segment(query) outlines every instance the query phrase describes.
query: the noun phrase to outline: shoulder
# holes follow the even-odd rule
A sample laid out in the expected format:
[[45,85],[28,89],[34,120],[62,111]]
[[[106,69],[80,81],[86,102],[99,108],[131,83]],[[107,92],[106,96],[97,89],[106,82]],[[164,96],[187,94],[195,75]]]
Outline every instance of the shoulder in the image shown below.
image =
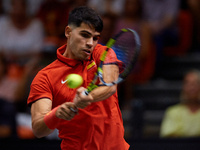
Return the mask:
[[46,78],[51,78],[49,77],[54,76],[55,73],[53,72],[56,72],[56,69],[59,68],[60,64],[59,66],[59,62],[60,61],[56,60],[55,61],[45,67],[39,71],[35,77],[34,81],[35,80],[39,80],[37,79],[41,80],[43,77],[43,79]]
[[96,47],[95,47],[93,52],[96,52],[94,53],[105,50],[106,46],[100,45],[102,44],[97,44]]
[[166,113],[174,114],[178,113],[178,114],[185,110],[185,106],[182,104],[177,104],[172,106],[171,105],[168,109],[167,107]]
[[6,15],[2,15],[1,17],[0,15],[0,25],[4,25],[9,23],[10,22],[10,18]]
[[30,22],[30,27],[35,28],[39,29],[37,28],[43,28],[42,22],[38,19],[36,18],[32,18]]
[[[93,54],[102,54],[102,52],[104,52],[107,48],[107,46],[99,44],[97,44],[93,51]],[[109,52],[113,52],[113,49],[111,48],[109,48]]]
[[94,59],[99,59],[99,58],[104,50],[106,49],[106,46],[100,45],[102,44],[97,44],[93,51],[92,55]]

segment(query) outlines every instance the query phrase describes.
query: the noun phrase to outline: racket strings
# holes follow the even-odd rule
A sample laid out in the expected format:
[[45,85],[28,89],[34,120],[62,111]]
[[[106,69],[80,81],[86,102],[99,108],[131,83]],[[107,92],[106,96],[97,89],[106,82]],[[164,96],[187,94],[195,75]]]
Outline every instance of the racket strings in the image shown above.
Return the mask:
[[132,69],[132,66],[136,60],[135,61],[136,51],[136,46],[137,46],[134,34],[131,32],[125,32],[117,39],[115,45],[112,47],[116,54],[118,59],[124,63],[123,70],[124,68],[124,70],[121,75],[122,75],[124,79]]

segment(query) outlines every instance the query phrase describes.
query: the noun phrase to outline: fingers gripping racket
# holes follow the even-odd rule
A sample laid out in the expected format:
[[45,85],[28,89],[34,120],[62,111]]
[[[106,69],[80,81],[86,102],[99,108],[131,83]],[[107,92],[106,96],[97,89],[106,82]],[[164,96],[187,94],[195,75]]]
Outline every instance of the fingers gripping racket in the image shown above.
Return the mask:
[[[119,33],[114,36],[114,37],[110,39],[106,45],[107,47],[105,51],[103,53],[100,59],[100,64],[97,69],[97,71],[95,74],[95,76],[92,82],[88,85],[87,90],[84,91],[83,94],[88,95],[91,91],[99,86],[111,86],[115,84],[118,84],[124,80],[129,75],[133,68],[138,58],[140,51],[140,47],[141,47],[140,43],[140,39],[136,31],[131,29],[121,29]],[[123,62],[124,65],[123,66],[124,71],[120,73],[118,78],[117,80],[110,83],[106,83],[103,78],[103,72],[102,68],[107,55],[107,53],[110,48],[112,48],[115,52],[117,56],[118,59]],[[98,76],[102,84],[97,85],[95,84],[98,78]]]

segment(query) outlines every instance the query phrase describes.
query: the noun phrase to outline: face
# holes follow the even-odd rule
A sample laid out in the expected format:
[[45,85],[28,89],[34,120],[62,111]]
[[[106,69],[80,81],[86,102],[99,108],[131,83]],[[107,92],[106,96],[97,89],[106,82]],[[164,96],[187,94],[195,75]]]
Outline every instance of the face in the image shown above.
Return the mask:
[[84,23],[82,23],[80,27],[67,26],[65,30],[65,34],[67,38],[67,47],[65,52],[63,55],[66,57],[79,60],[86,60],[89,58],[98,42],[99,36],[100,38],[100,33],[96,31],[95,30],[94,28]]
[[186,75],[184,79],[183,90],[184,93],[188,100],[193,101],[197,101],[199,97],[200,91],[200,85],[199,80],[197,74],[193,73],[190,73]]
[[129,16],[136,15],[137,15],[140,10],[139,11],[140,7],[140,0],[126,0],[125,4],[125,8],[124,11],[125,9],[125,14]]
[[20,16],[26,14],[26,2],[23,0],[13,0],[12,3],[12,12],[15,16],[16,15]]

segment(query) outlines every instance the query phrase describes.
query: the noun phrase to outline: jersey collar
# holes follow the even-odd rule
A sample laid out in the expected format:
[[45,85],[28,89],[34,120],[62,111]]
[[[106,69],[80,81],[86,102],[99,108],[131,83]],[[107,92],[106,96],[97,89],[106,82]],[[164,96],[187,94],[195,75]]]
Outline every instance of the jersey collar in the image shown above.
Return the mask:
[[57,49],[57,56],[58,60],[59,60],[69,65],[70,66],[74,67],[75,66],[78,64],[83,63],[81,60],[71,59],[63,56],[64,51],[65,53],[66,48],[66,44]]

